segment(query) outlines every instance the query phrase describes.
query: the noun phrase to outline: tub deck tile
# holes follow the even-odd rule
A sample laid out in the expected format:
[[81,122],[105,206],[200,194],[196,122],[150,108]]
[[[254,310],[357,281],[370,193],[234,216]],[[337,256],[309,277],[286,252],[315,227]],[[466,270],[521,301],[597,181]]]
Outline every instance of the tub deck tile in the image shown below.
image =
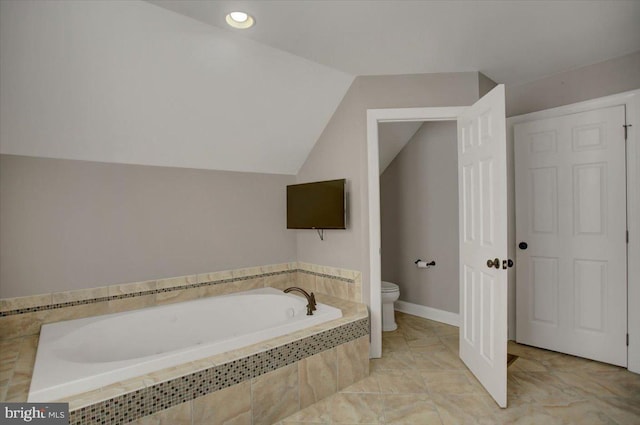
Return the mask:
[[[293,364],[300,360],[333,348],[345,342],[354,340],[369,333],[367,307],[321,294],[317,294],[318,301],[341,308],[343,312],[343,318],[237,350],[134,378],[60,400],[70,403],[71,425],[86,425],[99,423],[124,424],[195,399],[256,378]],[[37,346],[39,326],[43,320],[38,320],[31,335],[1,339],[2,355],[0,362],[0,400],[21,402],[27,399]],[[49,312],[44,310],[13,316],[5,316],[0,319],[31,323],[31,315],[46,316]],[[120,287],[124,294],[132,287]],[[145,282],[142,286],[147,289],[150,282]],[[145,298],[135,297],[137,302]]]
[[[126,421],[133,420],[215,392],[258,377],[263,376],[288,366],[298,368],[293,363],[310,356],[345,343],[344,337],[351,341],[368,339],[369,324],[367,316],[345,325],[340,328],[331,328],[303,339],[296,340],[282,347],[277,347],[246,357],[212,367],[149,386],[143,389],[116,396],[108,400],[97,402],[71,412],[71,425],[82,425],[95,423],[85,418],[98,416],[103,412],[118,412],[135,400],[135,411],[127,410]],[[108,424],[124,424],[124,416],[105,416]],[[284,411],[290,409],[287,405]]]

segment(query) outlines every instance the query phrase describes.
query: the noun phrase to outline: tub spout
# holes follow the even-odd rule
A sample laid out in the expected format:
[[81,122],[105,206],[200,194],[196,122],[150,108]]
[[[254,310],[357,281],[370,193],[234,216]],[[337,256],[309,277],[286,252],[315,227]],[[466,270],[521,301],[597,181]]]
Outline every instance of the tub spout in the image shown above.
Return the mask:
[[284,292],[287,293],[294,291],[296,291],[302,293],[306,298],[308,302],[307,307],[307,315],[313,315],[313,311],[317,310],[316,309],[316,303],[315,296],[313,292],[309,294],[308,292],[301,288],[297,287],[290,287],[286,289],[285,288]]

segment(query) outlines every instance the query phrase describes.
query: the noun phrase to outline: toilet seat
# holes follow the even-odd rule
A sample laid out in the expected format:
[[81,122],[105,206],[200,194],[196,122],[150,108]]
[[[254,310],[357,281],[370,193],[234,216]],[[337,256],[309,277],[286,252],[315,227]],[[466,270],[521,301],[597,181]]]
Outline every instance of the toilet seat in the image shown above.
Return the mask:
[[382,281],[381,284],[381,292],[385,293],[394,292],[398,292],[399,290],[399,286],[395,284],[390,282]]

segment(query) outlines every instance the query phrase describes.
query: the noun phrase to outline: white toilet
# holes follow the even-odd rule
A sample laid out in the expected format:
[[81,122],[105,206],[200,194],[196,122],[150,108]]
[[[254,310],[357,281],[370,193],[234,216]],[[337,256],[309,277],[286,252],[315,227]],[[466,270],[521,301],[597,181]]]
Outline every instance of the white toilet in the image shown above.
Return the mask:
[[394,302],[398,300],[400,294],[398,285],[390,282],[382,281],[381,284],[382,316],[382,331],[393,331],[397,329],[397,325],[395,321],[394,306]]

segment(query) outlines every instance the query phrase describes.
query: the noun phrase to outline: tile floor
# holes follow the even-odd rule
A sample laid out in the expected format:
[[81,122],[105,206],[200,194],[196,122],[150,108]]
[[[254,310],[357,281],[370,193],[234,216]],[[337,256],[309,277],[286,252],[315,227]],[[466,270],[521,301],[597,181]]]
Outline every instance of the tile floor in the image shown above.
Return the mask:
[[397,331],[383,333],[383,358],[370,360],[371,373],[369,377],[281,421],[278,425],[327,424],[488,424],[548,425],[563,424],[589,425],[601,424],[640,425],[640,376],[621,368],[510,342],[508,352],[520,356],[508,369],[508,409],[500,409],[484,391],[481,386],[458,358],[458,328],[401,313],[395,313],[399,327]]

